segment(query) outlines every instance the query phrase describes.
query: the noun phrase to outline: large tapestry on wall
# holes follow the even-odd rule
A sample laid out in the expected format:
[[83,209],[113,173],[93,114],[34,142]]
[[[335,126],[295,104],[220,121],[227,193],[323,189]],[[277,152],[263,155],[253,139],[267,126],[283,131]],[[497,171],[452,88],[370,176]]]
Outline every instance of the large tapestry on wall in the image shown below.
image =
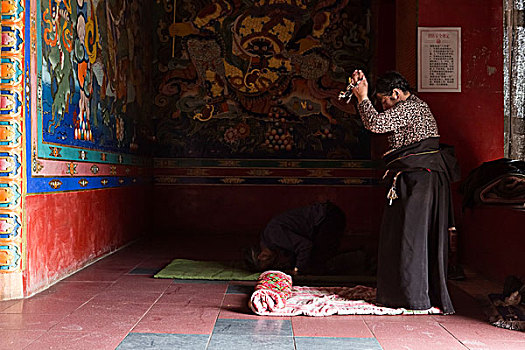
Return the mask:
[[[63,175],[76,176],[127,176],[132,170],[107,166],[108,164],[135,165],[141,162],[139,155],[147,153],[147,141],[151,134],[149,126],[149,74],[151,62],[147,25],[148,14],[144,12],[146,0],[38,0],[34,10],[37,23],[33,39],[35,48],[32,64],[37,67],[36,91],[38,95],[36,108],[37,118],[32,119],[32,178]],[[57,179],[51,187],[56,187],[65,183],[62,179]],[[85,180],[90,186],[74,186],[79,187],[91,187],[96,181]],[[102,178],[102,185],[109,183]],[[119,175],[120,170],[128,172]]]
[[162,157],[205,158],[294,158],[370,159],[369,137],[362,126],[353,104],[338,100],[339,91],[345,88],[348,76],[355,69],[369,70],[371,51],[370,8],[368,0],[156,0],[155,20],[158,24],[156,44],[155,97],[152,116],[155,124],[157,141],[156,155]]

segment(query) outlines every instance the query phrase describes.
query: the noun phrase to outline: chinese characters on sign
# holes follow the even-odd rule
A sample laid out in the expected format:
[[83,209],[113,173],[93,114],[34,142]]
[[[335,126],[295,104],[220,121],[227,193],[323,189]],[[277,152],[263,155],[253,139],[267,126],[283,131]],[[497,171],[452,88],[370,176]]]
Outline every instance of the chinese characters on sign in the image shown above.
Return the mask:
[[418,92],[461,92],[461,28],[457,27],[447,28],[425,27],[418,27]]

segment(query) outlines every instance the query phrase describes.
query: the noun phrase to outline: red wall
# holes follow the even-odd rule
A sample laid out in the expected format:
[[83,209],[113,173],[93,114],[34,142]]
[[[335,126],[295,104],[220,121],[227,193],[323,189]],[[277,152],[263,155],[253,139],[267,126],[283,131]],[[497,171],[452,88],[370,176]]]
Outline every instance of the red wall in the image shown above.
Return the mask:
[[25,295],[31,295],[104,255],[139,237],[146,229],[147,220],[151,218],[145,210],[151,187],[133,187],[77,192],[36,195],[26,197],[27,237],[27,261],[24,270],[24,287]]
[[155,219],[159,232],[169,235],[193,236],[197,239],[204,239],[208,235],[220,235],[225,237],[224,246],[234,245],[238,248],[257,242],[259,234],[273,216],[289,209],[310,204],[316,201],[330,200],[340,206],[347,215],[347,228],[344,242],[345,248],[364,248],[374,252],[376,248],[382,208],[384,201],[384,189],[380,186],[370,187],[288,186],[230,186],[226,185],[212,186],[155,186]]
[[[472,0],[453,1],[419,0],[419,26],[462,27],[462,93],[420,93],[421,97],[428,102],[438,121],[442,141],[456,146],[457,153],[464,177],[474,168],[486,161],[504,157],[503,67],[503,2],[499,0],[487,0],[482,3]],[[522,258],[525,253],[525,237],[521,234],[525,217],[524,211],[487,206],[461,212],[458,207],[457,214],[459,221],[460,261],[471,268],[497,280],[502,280],[509,274],[525,275],[525,268]],[[456,202],[460,204],[461,196],[456,192]]]
[[525,277],[525,264],[523,260],[525,256],[525,241],[523,233],[523,226],[525,222],[525,210],[521,210],[491,206],[486,206],[466,210],[464,214],[463,243],[466,249],[462,249],[462,260],[486,276],[502,281],[509,275]]
[[499,0],[485,0],[481,6],[479,1],[469,0],[453,1],[419,0],[419,26],[462,27],[462,93],[420,93],[421,97],[428,102],[438,122],[442,141],[456,146],[458,156],[464,175],[485,161],[503,157],[504,128],[503,107],[503,2]]

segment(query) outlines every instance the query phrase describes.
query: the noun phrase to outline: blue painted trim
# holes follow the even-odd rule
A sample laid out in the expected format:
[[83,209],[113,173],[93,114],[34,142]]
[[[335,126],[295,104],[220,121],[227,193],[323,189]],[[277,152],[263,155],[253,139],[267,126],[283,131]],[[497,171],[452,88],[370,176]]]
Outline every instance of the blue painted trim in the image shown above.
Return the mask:
[[98,189],[103,189],[144,184],[148,183],[147,179],[143,178],[121,177],[47,177],[37,178],[33,177],[31,181],[28,182],[27,193],[57,193],[71,191],[78,191]]

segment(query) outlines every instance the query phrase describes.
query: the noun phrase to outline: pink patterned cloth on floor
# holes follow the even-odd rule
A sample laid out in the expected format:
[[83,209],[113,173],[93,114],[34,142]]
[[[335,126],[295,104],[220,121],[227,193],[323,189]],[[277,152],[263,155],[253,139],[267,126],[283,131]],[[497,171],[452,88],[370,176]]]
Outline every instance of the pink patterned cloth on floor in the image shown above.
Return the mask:
[[290,276],[278,271],[269,271],[262,274],[259,278],[255,290],[250,299],[249,305],[253,312],[259,315],[272,316],[295,316],[299,315],[312,316],[347,315],[408,315],[431,314],[440,314],[441,310],[434,307],[427,310],[410,310],[402,308],[389,308],[374,304],[376,296],[376,289],[364,286],[346,287],[292,287],[292,280]]

